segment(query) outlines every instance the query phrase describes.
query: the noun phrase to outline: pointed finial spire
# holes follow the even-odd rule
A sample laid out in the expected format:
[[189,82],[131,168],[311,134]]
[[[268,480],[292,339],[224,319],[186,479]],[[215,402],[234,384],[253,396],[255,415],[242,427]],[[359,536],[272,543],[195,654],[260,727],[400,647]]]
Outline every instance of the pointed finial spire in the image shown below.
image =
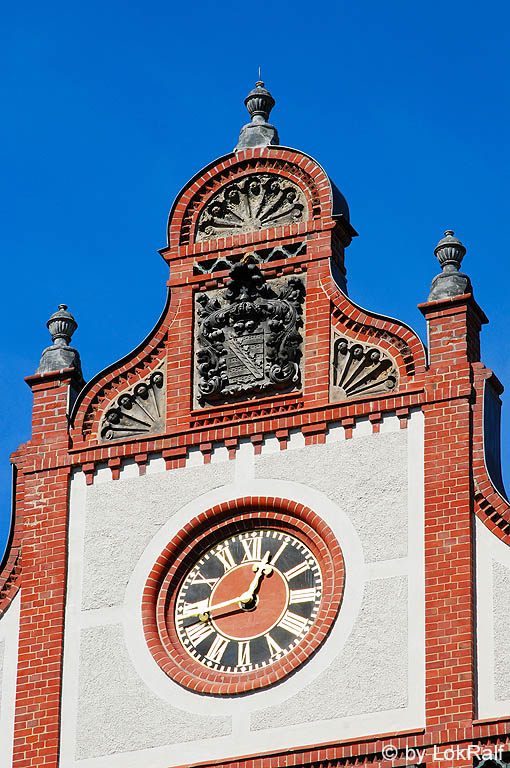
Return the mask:
[[454,231],[449,229],[444,232],[445,237],[440,240],[434,250],[436,256],[443,271],[433,279],[428,300],[430,301],[448,298],[472,292],[471,282],[468,276],[459,271],[462,260],[466,252],[466,248],[458,238],[454,237]]
[[256,87],[250,91],[244,102],[251,117],[251,122],[244,126],[241,131],[238,144],[235,151],[252,147],[260,147],[279,144],[278,134],[276,128],[267,122],[271,111],[275,104],[275,101],[270,92],[264,87],[264,83],[260,78],[260,66],[259,68],[259,79],[256,83]]
[[46,324],[51,335],[53,343],[43,351],[36,373],[41,374],[58,371],[65,368],[75,368],[76,372],[75,376],[77,388],[84,384],[81,368],[80,356],[76,349],[70,346],[71,338],[78,325],[73,316],[67,310],[67,304],[59,304],[56,312],[52,314]]

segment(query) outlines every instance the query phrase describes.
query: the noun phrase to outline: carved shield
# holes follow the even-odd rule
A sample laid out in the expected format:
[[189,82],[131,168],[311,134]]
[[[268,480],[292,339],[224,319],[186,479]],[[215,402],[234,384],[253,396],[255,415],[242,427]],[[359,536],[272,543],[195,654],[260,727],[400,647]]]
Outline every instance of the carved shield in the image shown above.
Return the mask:
[[200,406],[211,403],[276,391],[290,391],[300,386],[300,367],[302,338],[300,332],[305,291],[304,279],[295,276],[278,278],[268,283],[256,263],[240,262],[232,266],[226,288],[197,294],[195,308],[195,344],[196,376],[195,403]]
[[262,380],[264,377],[264,332],[262,332],[252,334],[239,336],[234,333],[231,334],[226,343],[227,349],[227,372],[229,381],[234,384],[241,383],[248,383],[252,381]]

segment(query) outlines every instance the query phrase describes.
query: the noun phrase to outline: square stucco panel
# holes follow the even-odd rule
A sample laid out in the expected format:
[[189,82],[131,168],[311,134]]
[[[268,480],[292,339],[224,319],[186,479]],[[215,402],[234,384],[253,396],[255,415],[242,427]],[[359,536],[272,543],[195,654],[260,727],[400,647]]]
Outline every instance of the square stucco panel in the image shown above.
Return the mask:
[[510,569],[498,562],[493,561],[493,576],[494,592],[493,596],[494,618],[494,688],[496,700],[506,700],[510,698]]
[[84,563],[83,601],[82,606],[84,610],[93,609],[117,605],[123,601],[126,587],[133,568],[147,545],[161,527],[184,505],[208,491],[231,482],[233,475],[232,461],[224,464],[206,465],[199,467],[177,469],[163,473],[114,481],[90,487],[87,494]]
[[381,433],[331,444],[325,444],[283,451],[279,453],[258,457],[256,463],[256,477],[296,481],[320,490],[339,506],[350,519],[361,540],[365,558],[367,562],[398,558],[407,556],[408,518],[408,506],[407,429],[392,433]]
[[359,616],[347,643],[328,668],[312,683],[282,704],[268,708],[251,716],[252,730],[267,729],[303,723],[404,708],[408,703],[408,593],[406,577],[401,576],[367,582]]
[[184,743],[229,734],[231,730],[231,718],[193,715],[174,707],[151,692],[139,677],[133,667],[124,644],[122,627],[118,624],[91,628],[82,631],[81,636],[78,719],[76,756],[81,759],[150,748],[169,744]]

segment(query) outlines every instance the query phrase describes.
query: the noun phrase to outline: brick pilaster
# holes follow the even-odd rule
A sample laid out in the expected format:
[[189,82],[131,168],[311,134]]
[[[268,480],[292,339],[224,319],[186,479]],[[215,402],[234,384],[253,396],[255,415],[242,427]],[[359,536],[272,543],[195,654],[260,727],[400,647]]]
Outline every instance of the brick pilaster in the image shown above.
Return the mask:
[[425,378],[428,403],[423,409],[425,416],[425,453],[424,476],[425,508],[426,711],[427,727],[432,731],[444,730],[454,723],[459,727],[470,725],[475,713],[474,595],[471,474],[472,456],[472,362],[479,359],[479,336],[481,324],[487,320],[470,295],[419,305],[428,322],[429,356],[430,366]]
[[324,233],[309,244],[309,254],[316,259],[310,262],[307,275],[305,361],[304,388],[309,401],[316,406],[329,401],[329,374],[330,330],[331,324],[329,306],[329,299],[323,288],[323,284],[329,280],[330,233]]
[[68,477],[70,468],[67,464],[68,434],[67,415],[68,391],[72,381],[73,369],[33,376],[26,379],[34,395],[32,430],[32,440],[26,445],[21,463],[24,482],[21,606],[13,768],[58,768],[60,704],[67,554]]

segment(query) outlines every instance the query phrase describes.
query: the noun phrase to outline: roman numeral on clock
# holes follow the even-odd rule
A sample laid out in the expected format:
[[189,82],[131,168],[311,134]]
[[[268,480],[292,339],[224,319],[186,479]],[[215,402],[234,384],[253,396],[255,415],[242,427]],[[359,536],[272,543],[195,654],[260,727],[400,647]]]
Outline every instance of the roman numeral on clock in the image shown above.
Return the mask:
[[274,565],[287,546],[289,542],[283,542],[277,551],[271,559],[271,564]]
[[304,630],[308,623],[308,619],[299,615],[293,613],[288,610],[278,625],[281,628],[296,636],[300,635]]
[[283,650],[278,644],[271,636],[268,632],[265,636],[271,656],[283,652]]
[[195,603],[184,603],[182,611],[182,619],[186,618],[190,616],[198,615],[200,613],[206,613],[208,610],[208,606],[209,600],[207,597],[206,599]]
[[190,583],[193,585],[200,584],[206,584],[212,590],[219,579],[220,578],[206,578],[198,571],[192,579]]
[[290,603],[296,603],[313,602],[315,599],[315,587],[310,588],[306,588],[302,589],[290,590]]
[[191,642],[195,647],[198,645],[211,634],[215,631],[210,625],[205,623],[200,622],[190,626],[185,629]]
[[305,560],[290,569],[283,574],[286,576],[287,580],[291,580],[299,575],[309,569],[309,563]]
[[210,660],[216,663],[220,663],[224,653],[229,642],[229,640],[225,638],[218,634],[215,638],[205,656]]
[[261,560],[262,542],[262,536],[258,536],[251,539],[241,539],[242,546],[245,552],[242,562],[254,560]]
[[236,566],[236,563],[230,550],[228,546],[226,546],[221,549],[214,554],[219,559],[222,564],[224,568],[225,573],[232,569],[232,568]]
[[247,665],[251,664],[250,657],[250,641],[240,642],[238,644],[238,663],[237,661],[238,666]]

